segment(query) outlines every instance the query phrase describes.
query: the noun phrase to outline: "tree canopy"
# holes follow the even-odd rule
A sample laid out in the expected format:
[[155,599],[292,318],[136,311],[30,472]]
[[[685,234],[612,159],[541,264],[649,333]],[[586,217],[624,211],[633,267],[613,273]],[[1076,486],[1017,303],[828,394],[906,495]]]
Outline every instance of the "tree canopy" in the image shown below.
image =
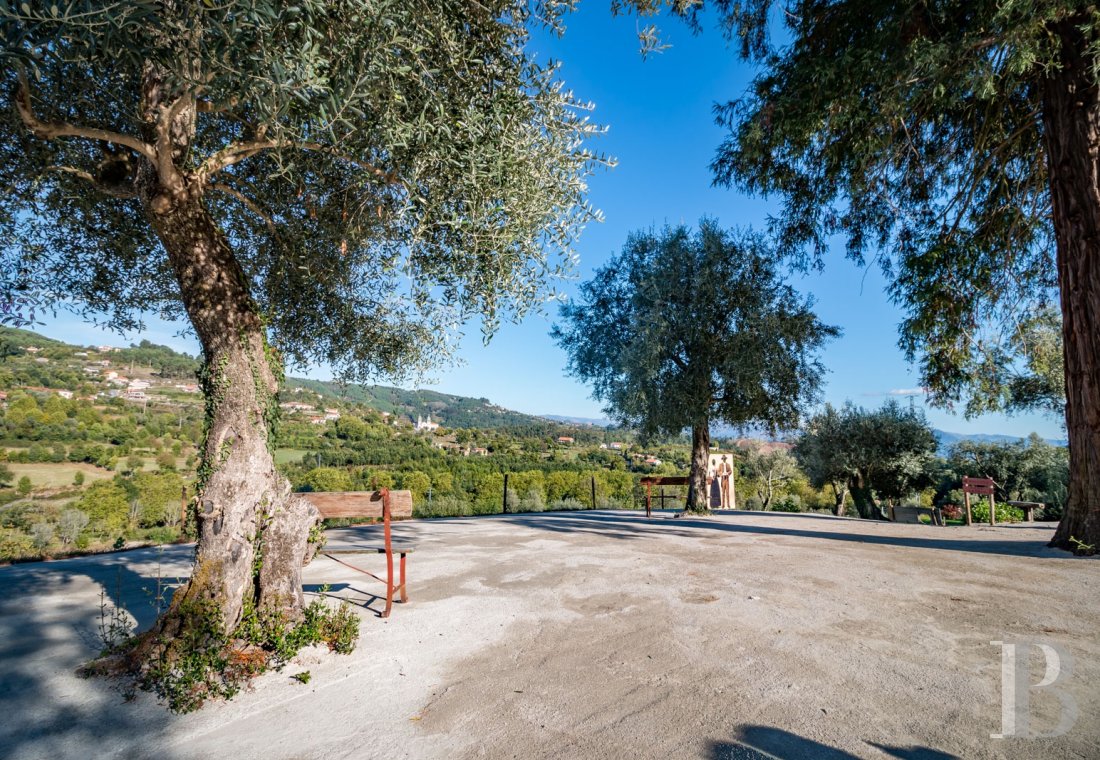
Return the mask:
[[[189,661],[209,694],[231,689],[221,668],[247,611],[258,609],[298,623],[306,613],[301,574],[318,513],[275,468],[272,445],[284,364],[328,364],[346,377],[399,376],[447,357],[462,323],[477,314],[486,333],[548,297],[554,277],[572,264],[575,236],[596,214],[585,201],[585,178],[598,160],[583,143],[599,131],[559,80],[556,65],[537,63],[524,48],[530,23],[556,23],[559,4],[503,0],[475,5],[455,0],[304,0],[293,4],[264,0],[136,0],[124,3],[0,4],[0,79],[11,105],[0,117],[0,180],[8,201],[0,209],[0,318],[19,318],[20,303],[59,304],[118,328],[133,327],[146,310],[188,318],[203,348],[201,382],[207,405],[202,459],[193,507],[198,536],[195,569],[167,612],[126,656],[138,674],[168,696],[175,665]],[[222,637],[188,635],[209,628],[212,617]]]
[[755,233],[723,230],[712,220],[704,219],[695,233],[684,226],[630,235],[623,249],[581,286],[578,299],[561,307],[561,320],[552,334],[569,355],[568,371],[593,386],[594,396],[605,403],[607,414],[649,436],[678,433],[688,426],[694,430],[693,478],[704,469],[711,421],[744,426],[750,423],[773,430],[797,428],[802,411],[818,397],[824,372],[817,351],[840,331],[817,320],[811,302],[782,281],[764,238]]
[[217,226],[227,235],[275,343],[292,363],[330,362],[349,375],[396,374],[448,355],[448,337],[470,314],[482,315],[488,331],[502,318],[521,315],[548,294],[552,277],[571,263],[571,246],[583,224],[597,215],[585,202],[585,177],[597,159],[582,142],[600,130],[586,120],[587,107],[559,82],[556,65],[536,63],[524,51],[528,23],[557,20],[552,9],[535,12],[524,2],[496,2],[474,8],[455,2],[257,1],[200,3],[142,0],[116,4],[3,4],[0,9],[3,90],[13,99],[0,118],[0,180],[7,194],[0,216],[0,301],[26,299],[101,314],[115,327],[133,327],[145,311],[181,316],[179,287],[149,223],[142,188],[154,171],[162,185],[200,195]]
[[721,230],[714,221],[704,219],[695,233],[684,226],[632,234],[623,249],[581,286],[578,299],[562,306],[553,336],[569,354],[568,371],[593,385],[594,396],[606,403],[606,412],[645,435],[676,434],[702,419],[734,425],[757,424],[775,430],[797,428],[804,406],[817,398],[824,370],[816,354],[828,339],[840,334],[836,328],[822,324],[812,312],[812,303],[783,282],[760,234]]
[[876,499],[884,499],[894,503],[931,483],[931,464],[936,452],[936,438],[922,411],[913,406],[905,407],[891,399],[880,410],[866,410],[849,403],[839,410],[829,405],[809,420],[794,449],[794,454],[815,487],[832,486],[837,496],[837,513],[843,513],[844,491],[850,491],[861,517],[880,517]]
[[730,130],[713,163],[716,182],[782,198],[774,229],[783,252],[806,264],[819,263],[834,236],[841,235],[852,259],[878,261],[891,279],[891,295],[907,312],[900,342],[912,358],[919,358],[925,384],[936,402],[976,401],[971,411],[1012,403],[1010,381],[1021,372],[1028,347],[1014,339],[1021,324],[1044,310],[1057,289],[1048,167],[1043,140],[1041,79],[1055,63],[1061,43],[1048,28],[1068,12],[1060,3],[955,2],[919,4],[809,0],[793,3],[783,15],[784,33],[769,37],[772,0],[745,3],[719,3],[735,21],[743,53],[763,65],[747,95],[717,108],[718,120]]

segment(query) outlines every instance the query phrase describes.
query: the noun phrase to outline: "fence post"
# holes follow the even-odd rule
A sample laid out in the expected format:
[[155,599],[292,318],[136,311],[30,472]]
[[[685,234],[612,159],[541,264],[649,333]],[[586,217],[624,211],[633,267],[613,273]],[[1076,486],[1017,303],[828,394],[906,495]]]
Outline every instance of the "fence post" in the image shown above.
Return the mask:
[[596,509],[596,487],[594,475],[591,478],[591,491],[592,509]]
[[502,510],[502,514],[508,514],[508,505],[507,501],[508,489],[508,473],[504,473],[503,499]]

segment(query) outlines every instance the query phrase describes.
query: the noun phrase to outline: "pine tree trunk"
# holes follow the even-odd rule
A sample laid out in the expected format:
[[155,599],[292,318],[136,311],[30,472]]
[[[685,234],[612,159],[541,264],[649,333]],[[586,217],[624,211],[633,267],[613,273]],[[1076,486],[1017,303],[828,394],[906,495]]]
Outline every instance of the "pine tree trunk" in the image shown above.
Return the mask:
[[1066,427],[1069,440],[1069,489],[1066,510],[1050,545],[1072,550],[1080,547],[1071,538],[1100,549],[1100,96],[1092,69],[1096,60],[1085,51],[1096,39],[1086,39],[1077,27],[1086,19],[1072,16],[1052,26],[1052,31],[1062,43],[1059,68],[1051,72],[1044,85],[1043,122],[1051,190],[1052,210],[1057,250],[1057,269],[1062,311],[1066,392]]
[[685,510],[698,514],[706,514],[710,513],[706,483],[710,445],[709,430],[709,423],[706,419],[695,424],[692,429],[692,446],[688,496]]
[[148,205],[150,221],[163,244],[179,284],[181,296],[204,351],[203,383],[206,402],[206,438],[203,445],[198,492],[198,540],[195,565],[189,584],[175,595],[171,608],[158,625],[156,638],[167,641],[187,627],[196,609],[208,614],[213,607],[226,631],[235,628],[246,605],[279,608],[292,619],[299,617],[303,604],[301,573],[310,528],[318,518],[310,503],[292,496],[288,481],[276,471],[270,440],[282,372],[280,362],[267,344],[263,325],[248,291],[247,279],[224,237],[207,212],[200,198],[185,194],[167,202],[157,195]]

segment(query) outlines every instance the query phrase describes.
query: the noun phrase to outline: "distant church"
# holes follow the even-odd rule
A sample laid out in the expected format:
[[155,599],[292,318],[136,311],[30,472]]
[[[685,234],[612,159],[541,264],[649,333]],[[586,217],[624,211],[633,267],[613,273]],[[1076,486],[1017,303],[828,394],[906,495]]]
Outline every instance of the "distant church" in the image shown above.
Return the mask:
[[438,429],[440,426],[439,424],[431,421],[430,413],[429,413],[426,420],[422,419],[420,415],[418,415],[416,426],[416,431],[427,431],[432,432]]

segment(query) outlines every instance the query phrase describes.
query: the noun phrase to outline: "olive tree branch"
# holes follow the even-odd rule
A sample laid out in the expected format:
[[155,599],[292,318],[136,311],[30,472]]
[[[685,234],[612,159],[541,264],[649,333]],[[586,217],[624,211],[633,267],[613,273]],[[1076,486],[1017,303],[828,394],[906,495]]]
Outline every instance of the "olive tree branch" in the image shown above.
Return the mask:
[[107,185],[98,180],[94,175],[87,171],[69,166],[52,165],[45,168],[46,171],[69,174],[77,177],[90,183],[99,191],[116,198],[127,199],[136,197],[136,192],[122,184],[114,185]]
[[240,202],[248,209],[264,221],[272,235],[274,236],[276,232],[275,224],[271,217],[264,210],[248,197],[236,189],[224,184],[217,183],[209,185],[211,189],[232,196]]
[[366,161],[341,153],[330,146],[314,142],[299,142],[284,140],[269,139],[235,143],[212,155],[201,164],[197,172],[197,177],[203,181],[226,168],[269,149],[288,148],[323,153],[347,162],[359,167],[390,184],[396,184],[400,181],[395,173],[385,171]]
[[138,138],[102,129],[74,125],[64,122],[45,122],[38,119],[34,112],[28,83],[24,72],[19,71],[19,84],[14,95],[14,104],[19,115],[25,126],[37,137],[50,140],[61,137],[75,137],[112,143],[127,147],[152,161],[156,162],[156,151],[149,145]]

